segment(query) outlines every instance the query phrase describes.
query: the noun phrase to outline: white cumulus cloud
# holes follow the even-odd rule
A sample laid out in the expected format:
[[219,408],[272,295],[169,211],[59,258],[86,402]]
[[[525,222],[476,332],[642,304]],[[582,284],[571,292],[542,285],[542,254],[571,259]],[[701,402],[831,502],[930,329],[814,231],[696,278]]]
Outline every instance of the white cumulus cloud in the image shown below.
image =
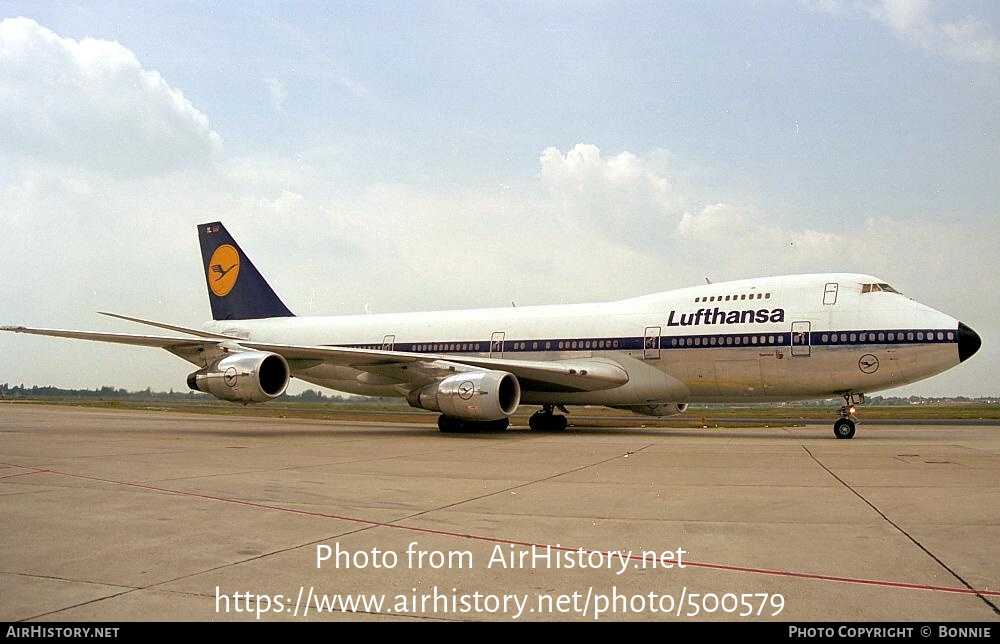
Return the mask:
[[662,239],[666,230],[674,228],[679,217],[680,202],[658,164],[656,155],[647,160],[627,151],[608,157],[602,156],[600,149],[592,144],[579,143],[564,155],[555,147],[545,148],[540,157],[541,175],[556,206],[565,226],[584,226],[598,229],[606,236],[616,241]]
[[684,239],[707,239],[733,236],[746,233],[752,229],[752,216],[743,210],[729,204],[718,203],[707,206],[697,216],[685,212],[677,228],[677,235]]
[[975,17],[966,16],[956,20],[939,19],[935,15],[931,3],[926,0],[883,0],[879,4],[870,8],[870,13],[877,19],[887,24],[898,37],[916,46],[935,53],[940,53],[959,60],[984,63],[1000,62],[1000,41],[989,24]]
[[[866,15],[882,23],[901,40],[935,55],[941,55],[957,60],[987,64],[1000,63],[1000,39],[989,22],[974,16],[965,16],[954,19],[941,18],[935,11],[935,5],[928,0],[881,0],[877,2],[865,2],[858,0],[812,0],[806,4],[820,10],[836,15]],[[949,4],[941,4],[937,7],[951,8]]]
[[123,174],[153,174],[203,165],[221,153],[221,137],[210,128],[207,117],[156,71],[145,70],[132,51],[117,42],[90,38],[78,40],[62,37],[27,17],[0,20],[0,148],[5,154],[39,163],[73,167],[88,171],[110,171]]

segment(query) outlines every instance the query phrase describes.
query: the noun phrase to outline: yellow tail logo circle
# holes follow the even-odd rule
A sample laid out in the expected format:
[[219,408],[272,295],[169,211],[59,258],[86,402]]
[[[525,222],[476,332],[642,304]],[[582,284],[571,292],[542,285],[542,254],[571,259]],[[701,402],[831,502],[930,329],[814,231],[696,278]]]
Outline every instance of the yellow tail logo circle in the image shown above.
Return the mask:
[[239,271],[239,252],[231,245],[225,244],[219,246],[212,255],[207,267],[208,283],[211,291],[217,296],[222,297],[228,294],[235,285]]

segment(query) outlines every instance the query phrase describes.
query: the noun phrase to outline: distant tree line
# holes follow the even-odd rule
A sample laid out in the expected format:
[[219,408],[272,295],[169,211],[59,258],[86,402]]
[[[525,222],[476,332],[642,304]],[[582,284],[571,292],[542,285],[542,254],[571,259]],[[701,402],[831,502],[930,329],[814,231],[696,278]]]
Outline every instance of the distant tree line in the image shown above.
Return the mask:
[[[140,391],[134,391],[106,386],[93,389],[66,389],[50,386],[26,386],[22,384],[12,386],[4,382],[0,387],[0,399],[68,398],[138,400],[208,401],[216,400],[208,394],[194,391],[152,391],[150,387]],[[902,397],[868,396],[868,404],[882,406],[895,406],[925,404],[1000,404],[1000,396],[986,397],[926,397],[918,396]],[[276,400],[287,402],[376,403],[399,402],[398,398],[353,396],[336,392],[326,393],[318,390],[308,389],[298,394],[285,394]],[[829,407],[831,399],[824,400],[802,401],[783,403],[738,403],[742,407]],[[732,403],[698,404],[698,408],[731,407]]]
[[[875,396],[866,396],[866,404],[877,406],[904,406],[924,404],[1000,404],[1000,396],[976,397],[957,396],[953,397],[938,397],[916,396],[902,397],[873,395]],[[730,407],[737,405],[744,407],[831,407],[831,401],[837,404],[842,404],[842,398],[830,398],[822,400],[814,400],[768,403],[725,403],[699,404],[698,407]]]

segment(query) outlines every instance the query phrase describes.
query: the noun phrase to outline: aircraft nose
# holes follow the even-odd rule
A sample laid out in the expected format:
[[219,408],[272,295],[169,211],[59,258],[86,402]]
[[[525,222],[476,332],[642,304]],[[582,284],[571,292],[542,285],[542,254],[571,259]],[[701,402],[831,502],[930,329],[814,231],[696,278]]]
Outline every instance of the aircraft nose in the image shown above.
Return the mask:
[[963,323],[959,322],[958,327],[958,344],[960,361],[965,361],[973,355],[980,349],[982,342],[981,337],[972,329]]

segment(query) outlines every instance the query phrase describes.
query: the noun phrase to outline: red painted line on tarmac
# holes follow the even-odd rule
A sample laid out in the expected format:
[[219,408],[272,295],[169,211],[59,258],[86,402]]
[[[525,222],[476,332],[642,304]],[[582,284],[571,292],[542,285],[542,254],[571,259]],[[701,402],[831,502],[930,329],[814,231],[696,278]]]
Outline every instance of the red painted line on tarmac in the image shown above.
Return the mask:
[[[525,541],[412,526],[292,508],[168,488],[53,470],[37,470],[3,478],[46,472],[69,477],[106,483],[174,495],[227,503],[246,507],[284,512],[304,516],[339,520],[376,527],[383,527],[413,532],[526,547],[530,547],[565,552],[599,553],[606,556],[610,551],[605,551],[541,544]],[[799,572],[690,561],[684,560],[683,565],[691,567],[795,578],[913,590],[922,590],[957,594],[991,596],[1000,596],[1000,591],[941,586]],[[642,557],[630,554],[626,559],[642,561]],[[34,469],[10,463],[0,464],[25,469]],[[676,563],[675,559],[667,563]]]
[[12,464],[0,463],[0,465],[6,465],[17,468],[22,469],[28,469],[32,471],[18,473],[4,476],[0,476],[0,480],[11,478],[36,474],[40,473],[49,472],[50,470],[45,469],[29,468],[24,466],[16,465]]

